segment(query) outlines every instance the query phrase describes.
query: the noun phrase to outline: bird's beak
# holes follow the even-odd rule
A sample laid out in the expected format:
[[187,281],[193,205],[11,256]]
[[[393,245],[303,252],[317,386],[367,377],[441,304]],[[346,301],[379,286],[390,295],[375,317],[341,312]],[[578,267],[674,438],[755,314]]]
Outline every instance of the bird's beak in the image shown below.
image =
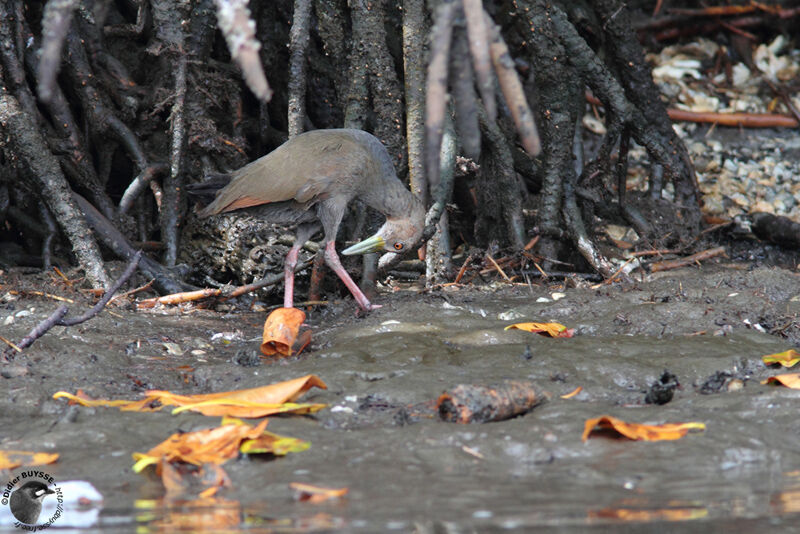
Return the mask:
[[355,244],[341,252],[345,255],[366,254],[383,250],[385,245],[385,241],[383,237],[377,234],[356,244]]

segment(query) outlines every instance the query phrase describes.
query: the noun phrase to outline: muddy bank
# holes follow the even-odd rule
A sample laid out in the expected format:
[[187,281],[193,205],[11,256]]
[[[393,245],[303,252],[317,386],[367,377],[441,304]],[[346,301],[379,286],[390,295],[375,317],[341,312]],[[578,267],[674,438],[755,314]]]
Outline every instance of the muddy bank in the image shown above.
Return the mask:
[[[78,327],[56,328],[3,368],[0,414],[0,448],[59,452],[59,462],[46,468],[58,480],[83,479],[93,483],[105,498],[95,529],[147,527],[156,531],[160,521],[176,521],[188,510],[150,502],[164,495],[158,478],[133,474],[131,453],[146,451],[171,434],[215,425],[219,419],[193,415],[120,413],[117,409],[72,407],[50,398],[55,391],[81,389],[94,397],[133,398],[147,388],[200,393],[252,387],[314,373],[327,383],[328,390],[312,390],[304,399],[331,405],[314,417],[273,417],[269,430],[311,441],[310,450],[276,459],[241,458],[224,465],[233,484],[214,508],[239,518],[240,526],[280,530],[342,528],[350,530],[440,532],[451,524],[484,530],[606,527],[627,520],[642,524],[683,520],[682,529],[744,531],[758,525],[793,526],[800,510],[800,453],[796,449],[798,391],[762,385],[760,381],[781,371],[765,367],[759,357],[800,345],[800,277],[790,270],[718,264],[652,275],[649,279],[614,285],[567,287],[559,281],[541,285],[444,290],[422,295],[411,289],[380,295],[382,308],[359,320],[352,301],[335,302],[308,315],[315,336],[309,351],[298,357],[252,366],[239,365],[257,350],[264,313],[160,310],[148,313],[117,307]],[[530,379],[551,398],[527,415],[499,423],[467,426],[428,420],[404,424],[404,407],[430,399],[458,383],[485,384],[511,378]],[[606,414],[636,422],[704,421],[708,428],[677,441],[648,443],[599,438],[581,442],[584,420]],[[0,313],[3,337],[18,339],[57,306],[53,301],[30,295],[16,298],[6,294]],[[305,482],[351,489],[346,498],[320,505],[294,502],[288,483]],[[552,339],[502,328],[514,322],[553,320],[577,330],[573,339]],[[672,401],[662,406],[644,404],[645,391],[667,368],[681,384]],[[584,389],[570,400],[558,397],[580,386]]]

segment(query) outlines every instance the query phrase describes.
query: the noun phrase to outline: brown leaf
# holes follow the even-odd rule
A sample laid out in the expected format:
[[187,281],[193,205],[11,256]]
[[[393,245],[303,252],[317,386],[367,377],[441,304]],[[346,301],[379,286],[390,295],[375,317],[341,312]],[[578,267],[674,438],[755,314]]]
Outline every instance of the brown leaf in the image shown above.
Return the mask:
[[778,364],[788,368],[792,367],[800,361],[800,353],[799,353],[793,349],[788,350],[783,352],[762,356],[763,363],[767,365],[774,364]]
[[306,330],[301,334],[299,330],[307,315],[301,310],[294,308],[278,308],[269,315],[264,324],[261,351],[265,356],[278,356],[285,357],[300,353],[311,340],[311,330]]
[[9,470],[24,466],[35,466],[51,464],[56,462],[60,455],[56,453],[46,453],[25,451],[13,450],[0,451],[0,470]]
[[293,482],[288,485],[295,493],[295,499],[299,501],[315,503],[319,503],[330,499],[342,497],[348,493],[348,488],[331,488],[302,483]]
[[526,322],[528,323],[517,323],[506,327],[505,330],[514,329],[518,329],[547,336],[569,338],[573,337],[574,333],[574,329],[567,329],[567,327],[559,323],[554,322],[544,323]]
[[250,389],[195,395],[178,395],[168,391],[150,390],[145,392],[146,398],[137,401],[125,400],[99,400],[91,399],[80,391],[75,395],[62,391],[55,393],[52,398],[67,398],[71,401],[86,406],[116,406],[125,411],[158,411],[164,406],[180,406],[176,411],[193,410],[209,416],[262,417],[277,413],[312,413],[324,408],[325,404],[293,404],[301,395],[312,387],[328,388],[316,375],[307,375],[296,379]]
[[687,434],[690,429],[705,429],[705,424],[699,422],[677,423],[668,423],[657,425],[651,425],[635,423],[628,423],[610,416],[600,416],[586,421],[582,438],[585,442],[591,434],[598,431],[611,430],[627,438],[634,440],[652,441],[680,439]]
[[782,385],[789,388],[794,389],[800,389],[800,373],[787,373],[770,377],[766,380],[761,383],[766,384]]

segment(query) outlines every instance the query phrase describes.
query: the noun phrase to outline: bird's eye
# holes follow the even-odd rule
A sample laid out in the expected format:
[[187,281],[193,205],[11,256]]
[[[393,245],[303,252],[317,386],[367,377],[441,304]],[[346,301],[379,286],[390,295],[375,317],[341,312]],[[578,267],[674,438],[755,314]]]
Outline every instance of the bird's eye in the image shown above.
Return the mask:
[[400,242],[396,242],[394,245],[395,250],[399,251],[403,249],[404,248],[404,244]]

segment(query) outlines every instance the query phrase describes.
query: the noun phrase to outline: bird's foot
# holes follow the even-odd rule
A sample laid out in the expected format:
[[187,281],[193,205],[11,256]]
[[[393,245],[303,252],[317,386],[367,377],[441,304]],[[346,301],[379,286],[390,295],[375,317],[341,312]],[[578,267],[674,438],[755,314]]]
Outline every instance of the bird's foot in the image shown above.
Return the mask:
[[373,311],[382,307],[382,305],[374,304],[367,302],[365,304],[359,303],[359,306],[356,311],[356,317],[361,317],[366,316],[369,312]]

